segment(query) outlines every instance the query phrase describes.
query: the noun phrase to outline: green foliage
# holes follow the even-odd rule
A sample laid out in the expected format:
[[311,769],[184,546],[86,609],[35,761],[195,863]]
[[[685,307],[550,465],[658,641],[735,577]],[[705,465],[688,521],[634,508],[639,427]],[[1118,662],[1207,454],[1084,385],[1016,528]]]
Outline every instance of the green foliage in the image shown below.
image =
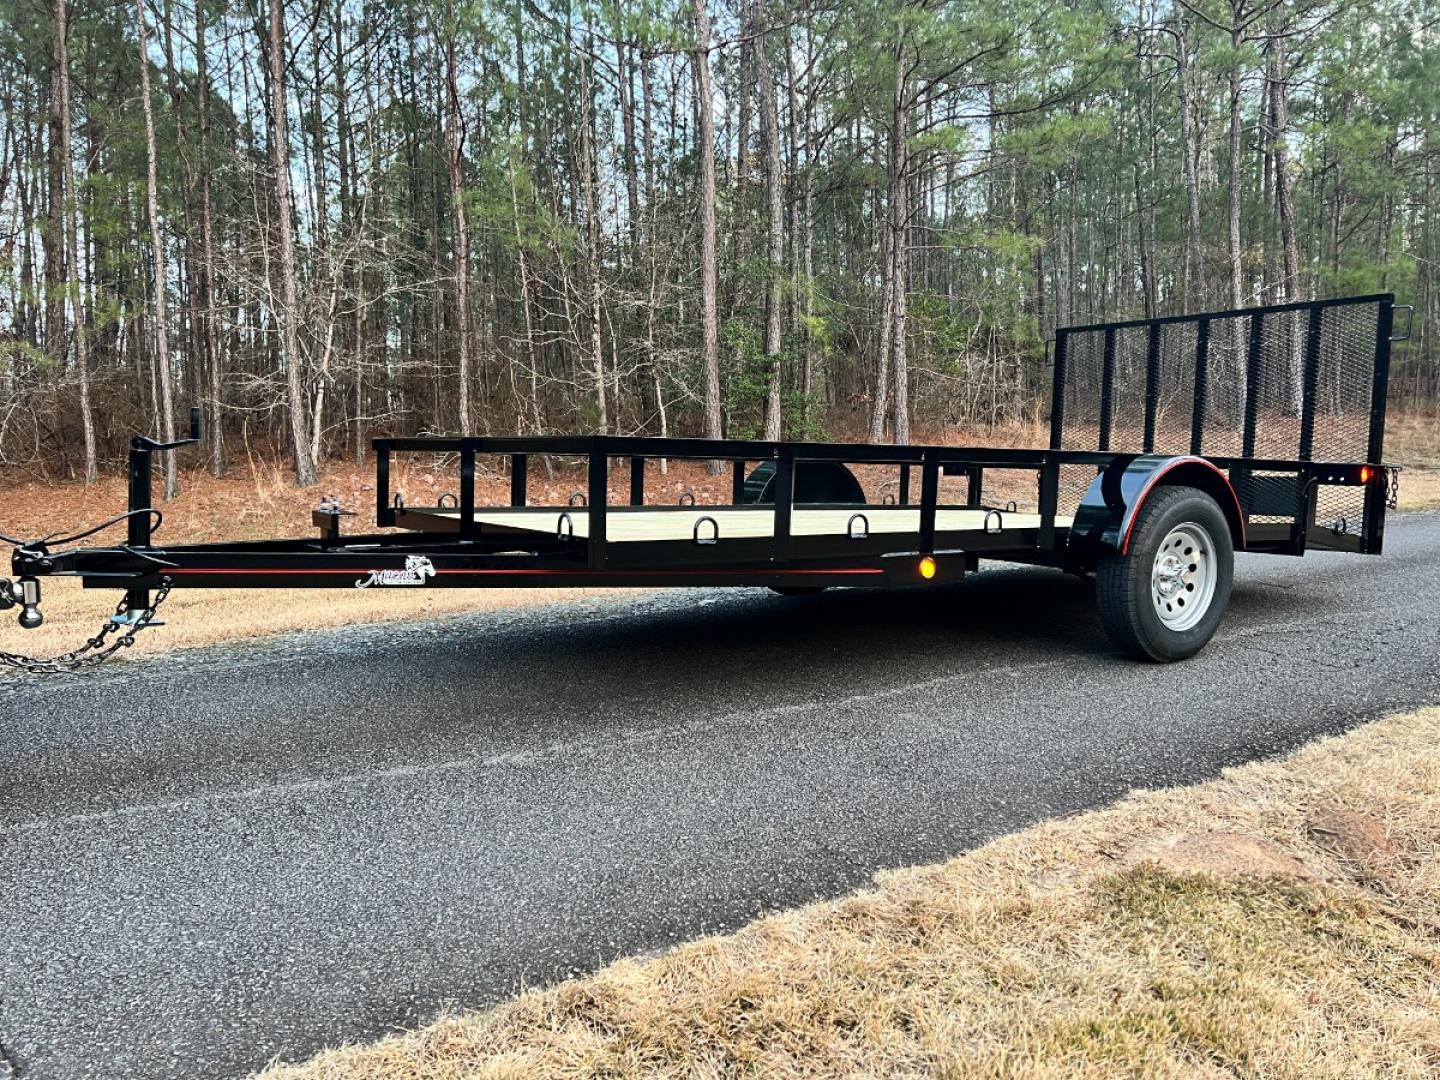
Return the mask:
[[[773,378],[778,378],[785,433],[803,437],[867,426],[886,334],[890,194],[904,184],[906,349],[915,424],[1031,416],[1046,342],[1061,322],[1230,306],[1232,258],[1245,302],[1388,288],[1418,302],[1418,333],[1396,393],[1440,384],[1436,349],[1440,60],[1425,9],[1405,0],[1284,4],[1247,23],[1232,43],[1225,0],[1163,3],[877,0],[789,8],[768,0],[762,41],[754,33],[752,4],[710,5],[718,184],[716,201],[723,406],[729,435],[759,435]],[[658,386],[670,431],[697,434],[702,408],[694,13],[691,0],[389,0],[287,1],[286,88],[299,271],[304,377],[312,401],[326,385],[325,433],[357,427],[452,429],[456,386],[455,228],[448,156],[447,58],[453,49],[464,139],[461,198],[469,234],[471,376],[487,429],[581,430],[598,423],[597,340],[613,430],[656,430]],[[227,415],[285,438],[276,337],[275,222],[263,5],[204,0],[208,71],[199,73],[193,2],[151,8],[151,66],[174,371],[189,389],[204,381],[200,182],[206,181],[216,256],[213,315]],[[149,403],[143,315],[152,255],[144,211],[146,163],[133,6],[70,0],[70,77],[83,305],[94,339],[93,368],[141,408]],[[0,326],[14,369],[65,379],[46,355],[70,309],[58,272],[64,207],[51,206],[59,158],[50,131],[54,29],[52,4],[0,0],[0,209],[8,223],[0,267]],[[784,210],[783,265],[770,266],[753,49],[764,48],[778,91]],[[1300,279],[1287,285],[1275,173],[1278,147],[1286,149]],[[1240,81],[1239,250],[1230,251],[1230,79]],[[778,355],[763,354],[764,299],[778,271],[784,336]],[[1283,41],[1288,128],[1272,131],[1275,47]],[[1194,165],[1198,229],[1192,229],[1185,164]],[[1181,122],[1181,60],[1190,130]]]

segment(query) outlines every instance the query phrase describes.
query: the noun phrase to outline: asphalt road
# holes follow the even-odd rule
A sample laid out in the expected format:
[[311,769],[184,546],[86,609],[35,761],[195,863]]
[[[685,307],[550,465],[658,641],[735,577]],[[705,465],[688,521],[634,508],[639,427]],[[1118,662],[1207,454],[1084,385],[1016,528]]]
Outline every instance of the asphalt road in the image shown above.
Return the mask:
[[1243,558],[1228,620],[1205,654],[1183,665],[1155,668],[1120,659],[1103,639],[1085,583],[1047,571],[994,568],[959,586],[786,600],[757,591],[676,593],[387,628],[286,636],[264,645],[210,650],[0,691],[0,1035],[0,1078],[230,1077],[343,1040],[364,1039],[702,933],[741,925],[760,911],[853,890],[880,868],[936,860],[1041,818],[1105,804],[1133,788],[1195,781],[1395,708],[1440,700],[1440,514],[1392,515],[1384,559],[1316,555],[1300,560]]

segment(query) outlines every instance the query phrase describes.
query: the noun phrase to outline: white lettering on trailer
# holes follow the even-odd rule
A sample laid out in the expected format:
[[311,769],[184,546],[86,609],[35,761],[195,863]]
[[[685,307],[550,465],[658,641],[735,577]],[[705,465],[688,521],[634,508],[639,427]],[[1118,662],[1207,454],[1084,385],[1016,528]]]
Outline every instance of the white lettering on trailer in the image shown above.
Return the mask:
[[413,586],[424,585],[427,579],[435,575],[436,571],[428,557],[419,555],[408,555],[404,569],[371,570],[369,575],[356,581],[356,588],[366,588],[373,585],[386,586]]

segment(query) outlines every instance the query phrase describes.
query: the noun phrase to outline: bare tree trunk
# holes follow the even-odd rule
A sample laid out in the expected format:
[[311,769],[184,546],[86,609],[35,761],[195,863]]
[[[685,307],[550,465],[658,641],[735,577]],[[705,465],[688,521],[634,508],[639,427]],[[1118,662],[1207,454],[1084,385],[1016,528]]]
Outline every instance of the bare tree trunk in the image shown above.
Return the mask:
[[52,370],[57,378],[62,370],[67,338],[65,293],[67,276],[66,270],[64,193],[62,157],[69,151],[62,138],[63,120],[60,105],[65,74],[56,63],[56,54],[52,51],[49,84],[49,114],[47,120],[46,158],[41,167],[46,184],[46,202],[43,221],[38,222],[44,256],[44,282],[43,307],[45,314],[42,340],[44,351],[56,362]]
[[1241,6],[1246,0],[1231,0],[1232,16],[1231,42],[1232,58],[1228,74],[1229,110],[1229,153],[1227,214],[1228,234],[1228,253],[1230,265],[1230,306],[1237,309],[1243,305],[1243,256],[1241,244],[1241,208],[1243,177],[1242,165],[1243,145],[1243,126],[1241,105],[1242,77],[1239,54],[1244,38]]
[[202,266],[199,305],[210,401],[208,435],[211,474],[218,478],[224,474],[222,407],[224,351],[220,346],[215,308],[216,300],[212,194],[210,157],[209,80],[203,2],[195,7],[196,58],[199,123],[201,146],[199,166],[200,172]]
[[628,237],[629,241],[629,263],[632,267],[638,256],[640,217],[638,186],[638,166],[636,161],[634,59],[631,55],[632,45],[624,41],[616,41],[616,55],[618,66],[617,83],[620,99],[623,137]]
[[900,383],[906,372],[905,345],[906,304],[904,274],[906,263],[905,233],[908,219],[907,182],[907,142],[908,119],[906,105],[907,81],[906,48],[902,38],[895,51],[895,71],[888,136],[887,171],[888,175],[885,238],[884,284],[875,395],[872,404],[869,437],[871,442],[883,441],[892,385],[895,398],[895,440],[901,441],[901,416],[908,439],[908,388]]
[[[153,299],[151,337],[154,349],[154,366],[159,387],[158,403],[163,442],[175,441],[174,408],[168,350],[166,295],[167,262],[161,236],[158,205],[157,152],[150,84],[148,51],[149,39],[143,0],[136,0],[142,105],[147,146],[147,207],[152,253]],[[163,453],[164,477],[164,499],[169,502],[179,492],[174,450]]]
[[77,225],[79,202],[71,146],[70,76],[68,50],[68,17],[66,0],[55,0],[55,62],[57,69],[57,88],[60,118],[65,204],[64,214],[67,272],[67,285],[73,310],[76,372],[79,380],[81,418],[84,447],[84,480],[88,485],[98,478],[96,439],[91,399],[87,319],[79,272]]
[[868,436],[869,442],[876,443],[884,441],[886,422],[889,412],[890,367],[889,352],[892,339],[895,279],[893,273],[893,259],[891,249],[893,237],[887,220],[882,230],[882,302],[879,328],[876,334],[877,354]]
[[268,0],[269,18],[269,74],[271,106],[271,154],[276,186],[277,230],[282,286],[282,309],[276,313],[280,323],[283,361],[286,370],[290,433],[297,484],[304,488],[317,481],[315,461],[311,455],[307,435],[308,420],[302,372],[302,360],[297,331],[298,307],[295,251],[291,213],[292,209],[285,76],[285,30],[283,0]]
[[1200,305],[1193,291],[1200,285],[1199,260],[1199,247],[1202,236],[1197,168],[1198,142],[1193,112],[1188,51],[1188,29],[1184,14],[1177,18],[1176,50],[1177,66],[1177,89],[1179,104],[1182,152],[1182,175],[1186,192],[1187,214],[1187,226],[1184,246],[1183,303],[1191,310]]
[[[696,41],[692,54],[696,103],[699,169],[698,198],[701,297],[703,390],[704,405],[703,434],[706,439],[722,438],[719,366],[719,340],[716,286],[716,206],[713,104],[709,66],[710,20],[705,0],[693,0]],[[713,475],[722,472],[722,462],[710,461],[706,470]]]
[[752,24],[756,35],[752,46],[760,106],[760,123],[763,148],[768,218],[767,249],[766,326],[763,346],[769,371],[764,426],[764,439],[774,441],[782,436],[782,373],[780,361],[782,338],[782,283],[784,234],[781,160],[777,96],[767,49],[765,17],[760,4],[757,0],[752,4]]
[[591,81],[588,55],[582,51],[580,55],[581,140],[579,168],[586,207],[587,273],[589,296],[590,349],[592,355],[593,375],[600,434],[610,434],[610,403],[608,397],[601,324],[602,318],[602,291],[600,255],[601,226],[594,130],[594,113],[595,105]]
[[512,160],[509,171],[512,213],[521,289],[526,355],[529,374],[532,434],[538,435],[543,432],[539,400],[539,375],[540,357],[533,325],[530,272],[520,224],[518,196],[514,165]]
[[460,436],[468,438],[473,434],[470,408],[470,352],[469,287],[469,241],[464,201],[463,170],[463,149],[465,133],[459,94],[456,49],[457,25],[455,0],[449,0],[446,30],[446,93],[447,111],[446,140],[452,214],[458,377],[458,417]]
[[[1285,39],[1282,32],[1271,43],[1271,98],[1274,129],[1272,133],[1273,177],[1278,215],[1280,220],[1283,267],[1281,298],[1283,302],[1293,302],[1300,299],[1300,281],[1299,252],[1293,195],[1290,178],[1288,134],[1288,76]],[[1300,335],[1292,334],[1289,342],[1290,404],[1293,415],[1299,415],[1303,394],[1303,361]]]
[[[1229,186],[1227,207],[1228,229],[1228,253],[1230,265],[1230,307],[1237,310],[1245,304],[1244,267],[1241,228],[1241,213],[1244,177],[1242,165],[1244,131],[1241,105],[1242,81],[1243,72],[1240,65],[1241,49],[1245,41],[1244,18],[1244,5],[1248,0],[1230,0],[1232,13],[1231,36],[1232,58],[1228,75],[1228,85],[1230,98],[1229,137],[1230,160],[1228,170]],[[1231,363],[1235,366],[1238,395],[1237,414],[1244,415],[1246,386],[1243,376],[1245,329],[1241,320],[1231,320]]]
[[[646,309],[646,360],[649,370],[659,435],[663,438],[669,435],[668,420],[657,348],[656,333],[659,310],[660,279],[657,243],[658,209],[655,186],[652,78],[648,53],[642,49],[640,65],[642,104],[642,135],[644,150],[645,204],[647,218],[645,233],[648,260],[649,288]],[[662,458],[658,464],[662,475],[668,473],[668,459]]]
[[908,240],[909,218],[909,118],[906,98],[905,51],[902,43],[901,63],[897,76],[891,128],[891,200],[890,225],[892,240],[893,311],[891,357],[893,372],[893,436],[896,443],[908,443],[911,439],[909,414],[907,337],[909,249]]

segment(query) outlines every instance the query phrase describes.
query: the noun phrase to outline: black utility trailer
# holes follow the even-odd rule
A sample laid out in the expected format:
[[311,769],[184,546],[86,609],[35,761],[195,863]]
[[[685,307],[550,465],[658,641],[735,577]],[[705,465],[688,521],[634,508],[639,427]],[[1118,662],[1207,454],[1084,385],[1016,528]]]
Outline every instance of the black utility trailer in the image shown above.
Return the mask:
[[[174,587],[397,588],[552,586],[746,586],[797,594],[833,587],[915,586],[956,580],[986,557],[1095,575],[1100,615],[1115,643],[1134,656],[1167,662],[1193,655],[1214,634],[1228,598],[1235,550],[1297,556],[1311,549],[1379,554],[1386,510],[1394,505],[1397,471],[1382,464],[1386,382],[1396,308],[1389,294],[1060,329],[1055,342],[1048,449],[810,443],[596,436],[515,438],[376,438],[376,527],[400,531],[345,536],[340,525],[349,513],[327,498],[312,515],[319,537],[167,547],[154,541],[151,483],[152,454],[175,447],[137,436],[132,445],[125,544],[62,550],[54,539],[18,545],[0,603],[22,606],[22,626],[40,624],[40,578],[78,575],[87,587],[122,588],[126,598],[100,637],[66,660],[69,666],[106,653],[152,621],[159,601]],[[647,464],[659,459],[719,460],[729,464],[733,495],[726,505],[656,505],[646,501]],[[456,494],[414,507],[391,489],[391,459],[406,452],[446,453],[458,463]],[[589,483],[565,505],[531,506],[527,481],[530,462],[538,456],[583,459]],[[476,463],[499,457],[510,476],[509,505],[476,504]],[[996,470],[1023,474],[1028,486],[1022,499],[986,498]],[[868,500],[853,469],[895,475],[881,501]],[[615,467],[629,470],[629,505],[610,505],[606,494]]]

